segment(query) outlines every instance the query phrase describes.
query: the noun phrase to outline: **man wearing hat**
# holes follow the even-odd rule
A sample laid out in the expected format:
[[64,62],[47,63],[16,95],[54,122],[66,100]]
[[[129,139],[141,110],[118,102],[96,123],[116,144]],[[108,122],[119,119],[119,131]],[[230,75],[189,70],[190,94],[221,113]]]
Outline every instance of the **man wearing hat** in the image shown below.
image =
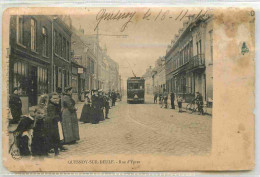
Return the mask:
[[20,90],[18,87],[16,87],[13,89],[13,93],[11,96],[10,94],[9,105],[13,119],[11,120],[13,121],[9,122],[15,124],[18,123],[22,114],[22,102],[19,96]]
[[203,99],[202,95],[198,92],[196,92],[196,96],[195,101],[198,107],[198,109],[199,113],[203,115],[204,114],[203,107]]

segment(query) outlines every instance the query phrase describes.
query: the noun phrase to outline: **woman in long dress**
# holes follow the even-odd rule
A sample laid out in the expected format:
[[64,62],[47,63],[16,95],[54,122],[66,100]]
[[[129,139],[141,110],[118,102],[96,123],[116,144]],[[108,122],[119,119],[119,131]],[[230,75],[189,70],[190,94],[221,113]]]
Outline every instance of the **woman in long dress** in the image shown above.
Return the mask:
[[64,142],[65,144],[74,143],[78,140],[80,139],[79,134],[79,129],[77,117],[76,113],[75,102],[72,98],[71,96],[72,94],[72,87],[67,87],[65,90],[65,92],[62,103],[62,125],[64,138]]
[[91,121],[91,104],[90,93],[91,92],[87,91],[85,93],[85,101],[82,111],[80,119],[80,121],[86,123],[90,123]]

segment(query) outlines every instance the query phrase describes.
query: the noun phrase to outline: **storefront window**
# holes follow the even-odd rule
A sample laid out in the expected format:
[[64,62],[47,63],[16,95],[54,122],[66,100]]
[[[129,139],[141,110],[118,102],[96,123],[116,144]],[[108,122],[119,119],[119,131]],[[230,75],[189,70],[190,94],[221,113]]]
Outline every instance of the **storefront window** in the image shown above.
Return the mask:
[[38,77],[37,82],[38,80],[38,94],[43,94],[48,93],[48,82],[47,69],[39,67],[38,68],[38,74],[37,72]]
[[17,87],[21,88],[21,95],[26,95],[27,93],[27,84],[28,86],[27,81],[28,73],[27,69],[28,71],[28,65],[26,63],[20,62],[15,62],[14,65],[14,72],[13,83],[13,87]]

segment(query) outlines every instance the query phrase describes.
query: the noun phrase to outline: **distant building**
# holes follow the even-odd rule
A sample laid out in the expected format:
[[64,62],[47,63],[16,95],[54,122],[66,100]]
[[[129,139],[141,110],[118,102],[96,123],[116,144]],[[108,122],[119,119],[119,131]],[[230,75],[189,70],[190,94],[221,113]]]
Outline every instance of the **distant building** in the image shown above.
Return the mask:
[[163,92],[166,88],[166,81],[165,64],[165,59],[164,57],[160,57],[156,60],[155,65],[155,66],[153,70],[153,92],[158,94],[159,93],[163,93]]
[[149,94],[147,95],[153,94],[153,80],[152,76],[153,72],[152,66],[149,66],[146,70],[145,75],[144,73],[142,77],[144,77],[145,81],[145,94]]
[[184,22],[183,27],[179,30],[179,34],[175,35],[175,37],[172,41],[171,45],[167,49],[165,58],[166,60],[166,87],[168,91],[174,91],[176,94],[181,96],[188,102],[195,98],[196,91],[201,93],[205,102],[210,106],[212,106],[213,94],[213,37],[212,35],[213,31],[213,27],[212,16],[203,16],[205,17],[194,18],[194,16],[189,17],[188,21]]

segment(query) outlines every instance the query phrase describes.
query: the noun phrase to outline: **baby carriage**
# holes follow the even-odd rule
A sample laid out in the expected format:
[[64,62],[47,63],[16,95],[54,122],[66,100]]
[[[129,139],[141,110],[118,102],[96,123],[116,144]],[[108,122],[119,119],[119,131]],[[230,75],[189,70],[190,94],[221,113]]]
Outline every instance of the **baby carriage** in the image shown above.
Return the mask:
[[28,156],[31,155],[31,147],[30,147],[32,139],[33,131],[33,129],[35,122],[34,118],[33,118],[29,116],[22,116],[20,121],[18,124],[17,128],[13,131],[9,131],[13,136],[13,141],[10,146],[9,151],[10,154],[14,157]]

